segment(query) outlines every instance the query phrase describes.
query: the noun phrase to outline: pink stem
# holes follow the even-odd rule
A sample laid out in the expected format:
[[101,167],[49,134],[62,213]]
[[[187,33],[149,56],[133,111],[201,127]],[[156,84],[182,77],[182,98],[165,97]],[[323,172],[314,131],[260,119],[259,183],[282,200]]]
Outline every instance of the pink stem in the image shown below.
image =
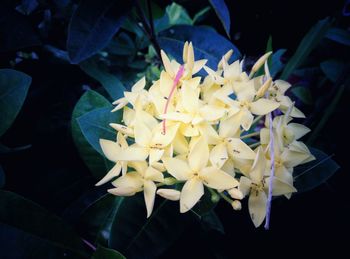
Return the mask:
[[[168,109],[169,104],[172,96],[175,90],[178,83],[184,72],[184,65],[181,65],[177,73],[173,82],[172,88],[168,97],[167,100],[164,110],[164,114],[166,114]],[[164,117],[163,124],[163,134],[166,134],[166,120]]]
[[82,241],[94,251],[96,251],[96,247],[88,241],[82,238]]

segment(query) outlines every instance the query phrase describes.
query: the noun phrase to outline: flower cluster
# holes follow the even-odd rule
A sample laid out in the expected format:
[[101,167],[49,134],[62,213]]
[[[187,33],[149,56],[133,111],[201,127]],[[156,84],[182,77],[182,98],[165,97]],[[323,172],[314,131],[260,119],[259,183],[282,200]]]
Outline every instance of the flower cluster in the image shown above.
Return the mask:
[[[104,153],[115,165],[97,185],[112,181],[114,188],[107,190],[113,195],[130,196],[143,191],[148,217],[152,214],[156,194],[173,201],[180,200],[180,213],[190,211],[203,195],[206,187],[212,193],[219,195],[229,202],[235,210],[241,209],[240,200],[249,195],[248,205],[251,218],[256,227],[262,223],[266,215],[269,195],[290,197],[292,193],[297,191],[293,186],[293,167],[314,159],[305,145],[298,140],[310,130],[304,126],[290,121],[294,118],[303,118],[304,114],[296,108],[291,100],[285,93],[290,86],[288,82],[280,80],[273,81],[270,75],[267,63],[270,53],[263,55],[254,65],[248,75],[243,69],[243,61],[228,62],[232,54],[231,50],[223,56],[215,71],[205,65],[207,60],[195,61],[192,43],[185,42],[183,53],[183,65],[170,59],[162,50],[161,54],[164,67],[159,79],[152,84],[148,90],[145,89],[146,82],[145,77],[138,81],[130,91],[124,93],[124,97],[115,101],[114,111],[123,109],[123,124],[109,124],[118,132],[116,141],[101,139],[100,143]],[[205,77],[195,76],[203,68],[209,74]],[[255,76],[256,72],[264,65],[265,75]]]

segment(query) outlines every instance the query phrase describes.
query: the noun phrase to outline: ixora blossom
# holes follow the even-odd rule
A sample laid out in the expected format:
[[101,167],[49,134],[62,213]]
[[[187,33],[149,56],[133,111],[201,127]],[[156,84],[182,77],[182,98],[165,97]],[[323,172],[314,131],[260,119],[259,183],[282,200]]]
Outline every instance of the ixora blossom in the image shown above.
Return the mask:
[[[256,228],[269,218],[269,209],[272,196],[283,196],[290,198],[292,193],[297,191],[293,184],[293,167],[315,159],[307,148],[299,139],[310,131],[305,126],[291,122],[294,117],[301,118],[305,116],[285,94],[290,85],[286,81],[272,79],[267,64],[267,60],[271,53],[266,53],[256,62],[248,75],[243,69],[243,61],[228,62],[232,54],[232,50],[225,54],[215,70],[205,66],[206,60],[195,60],[192,43],[185,42],[182,63],[172,60],[162,50],[161,55],[164,67],[159,79],[146,90],[146,78],[140,79],[123,98],[116,100],[113,112],[123,109],[123,124],[110,124],[117,132],[117,141],[101,139],[100,144],[105,156],[116,164],[96,186],[111,181],[114,188],[107,190],[113,195],[130,196],[143,191],[147,212],[147,218],[151,215],[156,194],[173,201],[179,201],[181,213],[189,211],[201,200],[206,188],[211,193],[221,197],[230,203],[234,210],[240,210],[242,206],[240,200],[248,196],[248,207],[251,218]],[[208,75],[204,78],[195,75],[204,68]],[[261,76],[254,75],[264,65],[265,74]],[[265,118],[265,124],[256,126]]]

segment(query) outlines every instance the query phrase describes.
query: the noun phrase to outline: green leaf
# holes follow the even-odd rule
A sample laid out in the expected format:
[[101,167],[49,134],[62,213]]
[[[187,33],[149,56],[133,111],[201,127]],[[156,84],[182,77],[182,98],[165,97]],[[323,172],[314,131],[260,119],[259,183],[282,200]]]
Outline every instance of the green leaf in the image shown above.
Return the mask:
[[332,28],[327,32],[326,37],[329,39],[341,44],[348,46],[350,46],[350,32],[347,30],[342,29],[338,28]]
[[330,27],[332,22],[330,18],[326,18],[321,20],[309,30],[309,32],[305,35],[294,54],[286,65],[280,79],[287,80],[294,70],[300,66],[308,56],[310,53],[317,45],[325,35],[328,31]]
[[332,59],[334,60],[328,60],[321,63],[320,66],[322,71],[331,82],[335,83],[340,76],[341,76],[344,71],[345,67],[345,65],[343,62],[336,60]]
[[306,164],[295,167],[293,172],[294,178],[294,185],[299,192],[303,192],[311,190],[324,183],[339,169],[339,165],[335,161],[330,158],[332,157],[319,150],[315,148],[310,148],[311,153],[316,157],[316,160],[310,162]]
[[109,247],[122,252],[128,258],[154,258],[158,256],[162,253],[178,239],[188,225],[194,220],[189,213],[183,214],[179,213],[178,203],[164,200],[154,208],[152,215],[147,220],[146,215],[146,210],[142,193],[132,197],[129,197],[124,200],[116,214],[112,227],[109,243]]
[[193,24],[192,20],[188,14],[185,8],[184,9],[181,5],[174,3],[172,3],[172,4],[166,7],[166,13],[168,17],[170,26],[171,25],[178,25],[182,24],[191,25]]
[[122,116],[122,112],[121,110],[112,113],[110,108],[99,108],[85,114],[81,116],[77,119],[80,128],[84,136],[91,146],[103,156],[103,153],[99,143],[99,139],[104,138],[102,139],[116,140],[116,131],[109,126],[110,123],[120,123]]
[[29,87],[31,83],[31,77],[21,72],[15,70],[9,69],[0,69],[0,122],[0,136],[2,136],[10,126],[11,126],[19,112],[23,104],[27,94]]
[[313,99],[310,91],[309,88],[302,86],[293,86],[291,90],[292,93],[305,104],[310,105],[313,103]]
[[5,184],[5,179],[6,179],[4,171],[1,165],[0,166],[0,188],[3,188]]
[[270,70],[270,75],[271,73],[272,78],[276,78],[274,77],[283,69],[284,65],[281,61],[281,57],[283,56],[286,51],[286,49],[280,49],[273,53],[272,58],[272,62]]
[[208,14],[211,9],[211,8],[212,7],[208,6],[202,9],[194,15],[193,20],[193,24],[195,24],[199,23],[205,19],[205,18]]
[[72,137],[81,157],[96,179],[101,179],[105,174],[107,169],[105,163],[105,158],[100,155],[89,143],[85,138],[79,126],[77,119],[81,116],[95,109],[100,108],[106,107],[112,110],[112,106],[108,100],[103,97],[103,96],[92,90],[90,90],[84,93],[75,106],[74,110],[73,110],[71,123]]
[[6,191],[0,191],[0,222],[4,224],[21,230],[22,231],[43,239],[57,246],[71,251],[81,256],[87,257],[88,254],[80,237],[75,233],[73,229],[59,218],[33,202],[22,197],[14,193]]
[[230,23],[231,19],[230,18],[230,14],[226,4],[224,0],[209,0],[209,1],[216,13],[221,22],[228,37],[230,38]]
[[93,59],[92,59],[84,61],[80,64],[80,68],[87,74],[96,80],[101,83],[101,84],[113,100],[116,100],[120,98],[124,97],[124,91],[126,90],[124,86],[119,79],[115,76],[107,72],[105,68],[103,68],[96,63]]
[[101,0],[97,1],[93,0],[85,0],[80,3],[72,16],[68,29],[67,50],[72,63],[76,64],[90,57],[106,46],[115,34],[120,28],[128,12],[132,9],[134,1],[117,1]]
[[98,246],[96,251],[95,252],[92,256],[92,259],[127,259],[121,253],[115,250],[109,248],[101,247],[103,246]]
[[209,231],[214,230],[222,234],[225,234],[224,228],[221,221],[217,215],[214,210],[212,210],[202,215],[201,221],[201,225],[204,230]]
[[183,46],[185,41],[192,41],[194,47],[195,59],[208,59],[207,66],[213,69],[216,69],[218,64],[225,53],[231,49],[233,49],[234,52],[231,58],[232,61],[237,59],[240,57],[240,53],[236,46],[229,41],[228,40],[211,29],[204,27],[199,26],[177,25],[179,26],[174,26],[170,29],[161,33],[158,38],[159,43],[162,49],[166,50],[166,53],[174,57],[180,63],[182,59],[182,54]]
[[121,32],[116,38],[111,41],[106,50],[108,52],[112,54],[126,56],[131,56],[135,55],[137,50],[133,40],[130,37],[127,33]]
[[102,244],[107,246],[110,235],[110,231],[113,220],[116,213],[120,205],[124,199],[124,197],[115,196],[107,193],[91,204],[85,210],[80,217],[79,221],[79,225],[84,231],[85,235],[88,240],[93,240],[95,244]]

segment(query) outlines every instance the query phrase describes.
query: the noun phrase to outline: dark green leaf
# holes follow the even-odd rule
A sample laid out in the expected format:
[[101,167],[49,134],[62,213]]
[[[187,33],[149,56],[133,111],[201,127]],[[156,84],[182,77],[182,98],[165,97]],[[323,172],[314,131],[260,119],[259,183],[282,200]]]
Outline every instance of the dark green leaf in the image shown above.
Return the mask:
[[299,99],[304,103],[308,105],[311,105],[313,103],[313,99],[310,91],[309,88],[302,86],[294,86],[293,88],[292,86],[291,92]]
[[101,247],[103,246],[98,246],[96,251],[95,252],[92,257],[92,259],[127,259],[121,253],[115,250],[109,248]]
[[[199,202],[194,206],[191,211],[200,219],[204,214],[208,213],[214,209],[217,204],[218,203],[212,200],[212,195],[208,188],[205,188],[205,190],[204,194],[201,198]],[[214,190],[215,195],[217,195]],[[218,198],[220,199],[219,196]]]
[[205,19],[205,18],[208,14],[211,9],[211,7],[209,6],[207,6],[196,13],[193,18],[193,24],[195,24],[199,23]]
[[93,203],[89,205],[82,214],[79,220],[79,225],[84,232],[84,236],[86,236],[88,240],[92,240],[95,244],[99,244],[108,245],[108,241],[110,234],[110,229],[115,215],[120,205],[124,198],[112,195],[107,193],[101,197]]
[[319,150],[314,148],[310,148],[311,153],[316,157],[316,160],[294,168],[294,184],[298,192],[304,192],[313,189],[327,181],[339,168],[339,165],[335,161],[330,158],[332,157]]
[[[272,41],[272,36],[270,35],[267,42],[266,49],[265,53],[272,52],[273,52]],[[265,69],[263,65],[256,73],[255,75],[258,76],[264,75],[265,73]],[[268,66],[270,70],[271,68],[272,62],[272,58],[271,55],[268,59]]]
[[230,38],[230,14],[226,4],[224,0],[209,0],[210,3],[215,11],[221,22],[223,26],[228,37]]
[[341,44],[348,46],[350,46],[350,32],[347,30],[342,29],[338,28],[332,28],[327,32],[326,37],[329,39]]
[[186,227],[194,219],[188,214],[180,214],[178,204],[170,201],[162,201],[159,205],[155,207],[153,212],[149,219],[146,218],[146,210],[144,202],[143,195],[139,194],[135,196],[126,198],[117,212],[111,230],[111,236],[109,242],[109,246],[123,253],[128,258],[154,258],[158,256],[168,248],[179,237]]
[[72,116],[71,125],[72,135],[73,139],[81,157],[92,173],[95,178],[99,179],[105,175],[107,169],[105,163],[105,159],[95,150],[91,146],[82,133],[78,123],[77,118],[95,109],[99,108],[108,107],[109,109],[113,109],[111,103],[101,95],[94,91],[91,90],[84,93],[77,103],[73,111]]
[[127,56],[131,56],[135,55],[136,51],[136,47],[133,41],[127,33],[121,32],[116,38],[112,40],[108,46],[106,51],[107,51],[112,54],[117,55]]
[[0,136],[4,134],[6,130],[10,127],[18,114],[23,104],[27,94],[29,87],[31,83],[31,77],[21,72],[15,70],[9,69],[0,69],[0,122]]
[[231,49],[233,49],[234,53],[231,60],[235,60],[240,57],[240,53],[236,46],[235,46],[229,41],[214,31],[208,28],[204,27],[195,26],[179,25],[180,26],[175,26],[168,30],[161,33],[159,37],[159,42],[162,48],[169,54],[175,58],[178,62],[182,62],[182,54],[183,46],[185,41],[192,41],[194,47],[195,57],[196,60],[201,59],[208,59],[207,65],[212,68],[216,70],[217,65],[221,59],[224,54]]
[[114,35],[119,29],[125,18],[125,15],[130,11],[133,6],[134,1],[117,1],[101,0],[97,1],[93,0],[86,0],[81,2],[73,14],[68,29],[68,34],[67,47],[70,59],[72,63],[78,63],[88,58],[96,53],[107,45]]
[[286,49],[280,49],[273,53],[272,58],[272,62],[270,70],[270,75],[271,73],[272,78],[276,78],[274,77],[283,69],[284,65],[281,61],[281,57],[283,56],[286,51]]
[[0,154],[5,154],[18,152],[26,150],[32,147],[31,145],[28,145],[16,147],[8,147],[0,143]]
[[185,8],[184,9],[181,5],[174,3],[170,4],[172,5],[166,7],[166,13],[168,17],[170,26],[171,25],[178,25],[183,24],[188,25],[192,25],[192,20],[188,14]]
[[124,91],[126,90],[124,86],[117,77],[107,72],[104,68],[99,66],[93,59],[92,59],[85,61],[80,64],[81,69],[90,76],[99,82],[100,82],[107,92],[111,97],[114,100],[124,97]]
[[87,113],[81,116],[77,119],[80,128],[84,136],[91,146],[103,156],[103,153],[99,143],[99,139],[104,138],[102,139],[116,140],[116,131],[109,126],[110,123],[120,123],[122,115],[120,110],[116,112],[112,113],[110,108],[106,108],[100,108]]
[[341,76],[344,71],[345,67],[345,65],[343,62],[336,60],[329,60],[322,62],[320,65],[322,71],[331,82],[335,83],[340,76]]
[[0,188],[3,188],[5,184],[5,178],[6,180],[5,175],[5,174],[3,169],[1,165],[0,166]]
[[0,222],[25,232],[43,239],[57,246],[71,251],[81,256],[89,256],[82,241],[78,235],[74,232],[72,228],[65,223],[58,217],[50,213],[43,208],[33,202],[13,193],[6,191],[0,191]]
[[202,215],[201,219],[202,227],[204,230],[209,231],[213,230],[217,231],[222,234],[225,234],[224,228],[221,221],[217,215],[214,210],[212,210]]
[[311,52],[321,40],[325,35],[328,31],[330,27],[332,22],[330,18],[326,18],[321,20],[309,30],[309,31],[304,37],[298,47],[295,53],[286,65],[280,79],[287,80],[289,76],[293,73],[293,71],[301,65]]

